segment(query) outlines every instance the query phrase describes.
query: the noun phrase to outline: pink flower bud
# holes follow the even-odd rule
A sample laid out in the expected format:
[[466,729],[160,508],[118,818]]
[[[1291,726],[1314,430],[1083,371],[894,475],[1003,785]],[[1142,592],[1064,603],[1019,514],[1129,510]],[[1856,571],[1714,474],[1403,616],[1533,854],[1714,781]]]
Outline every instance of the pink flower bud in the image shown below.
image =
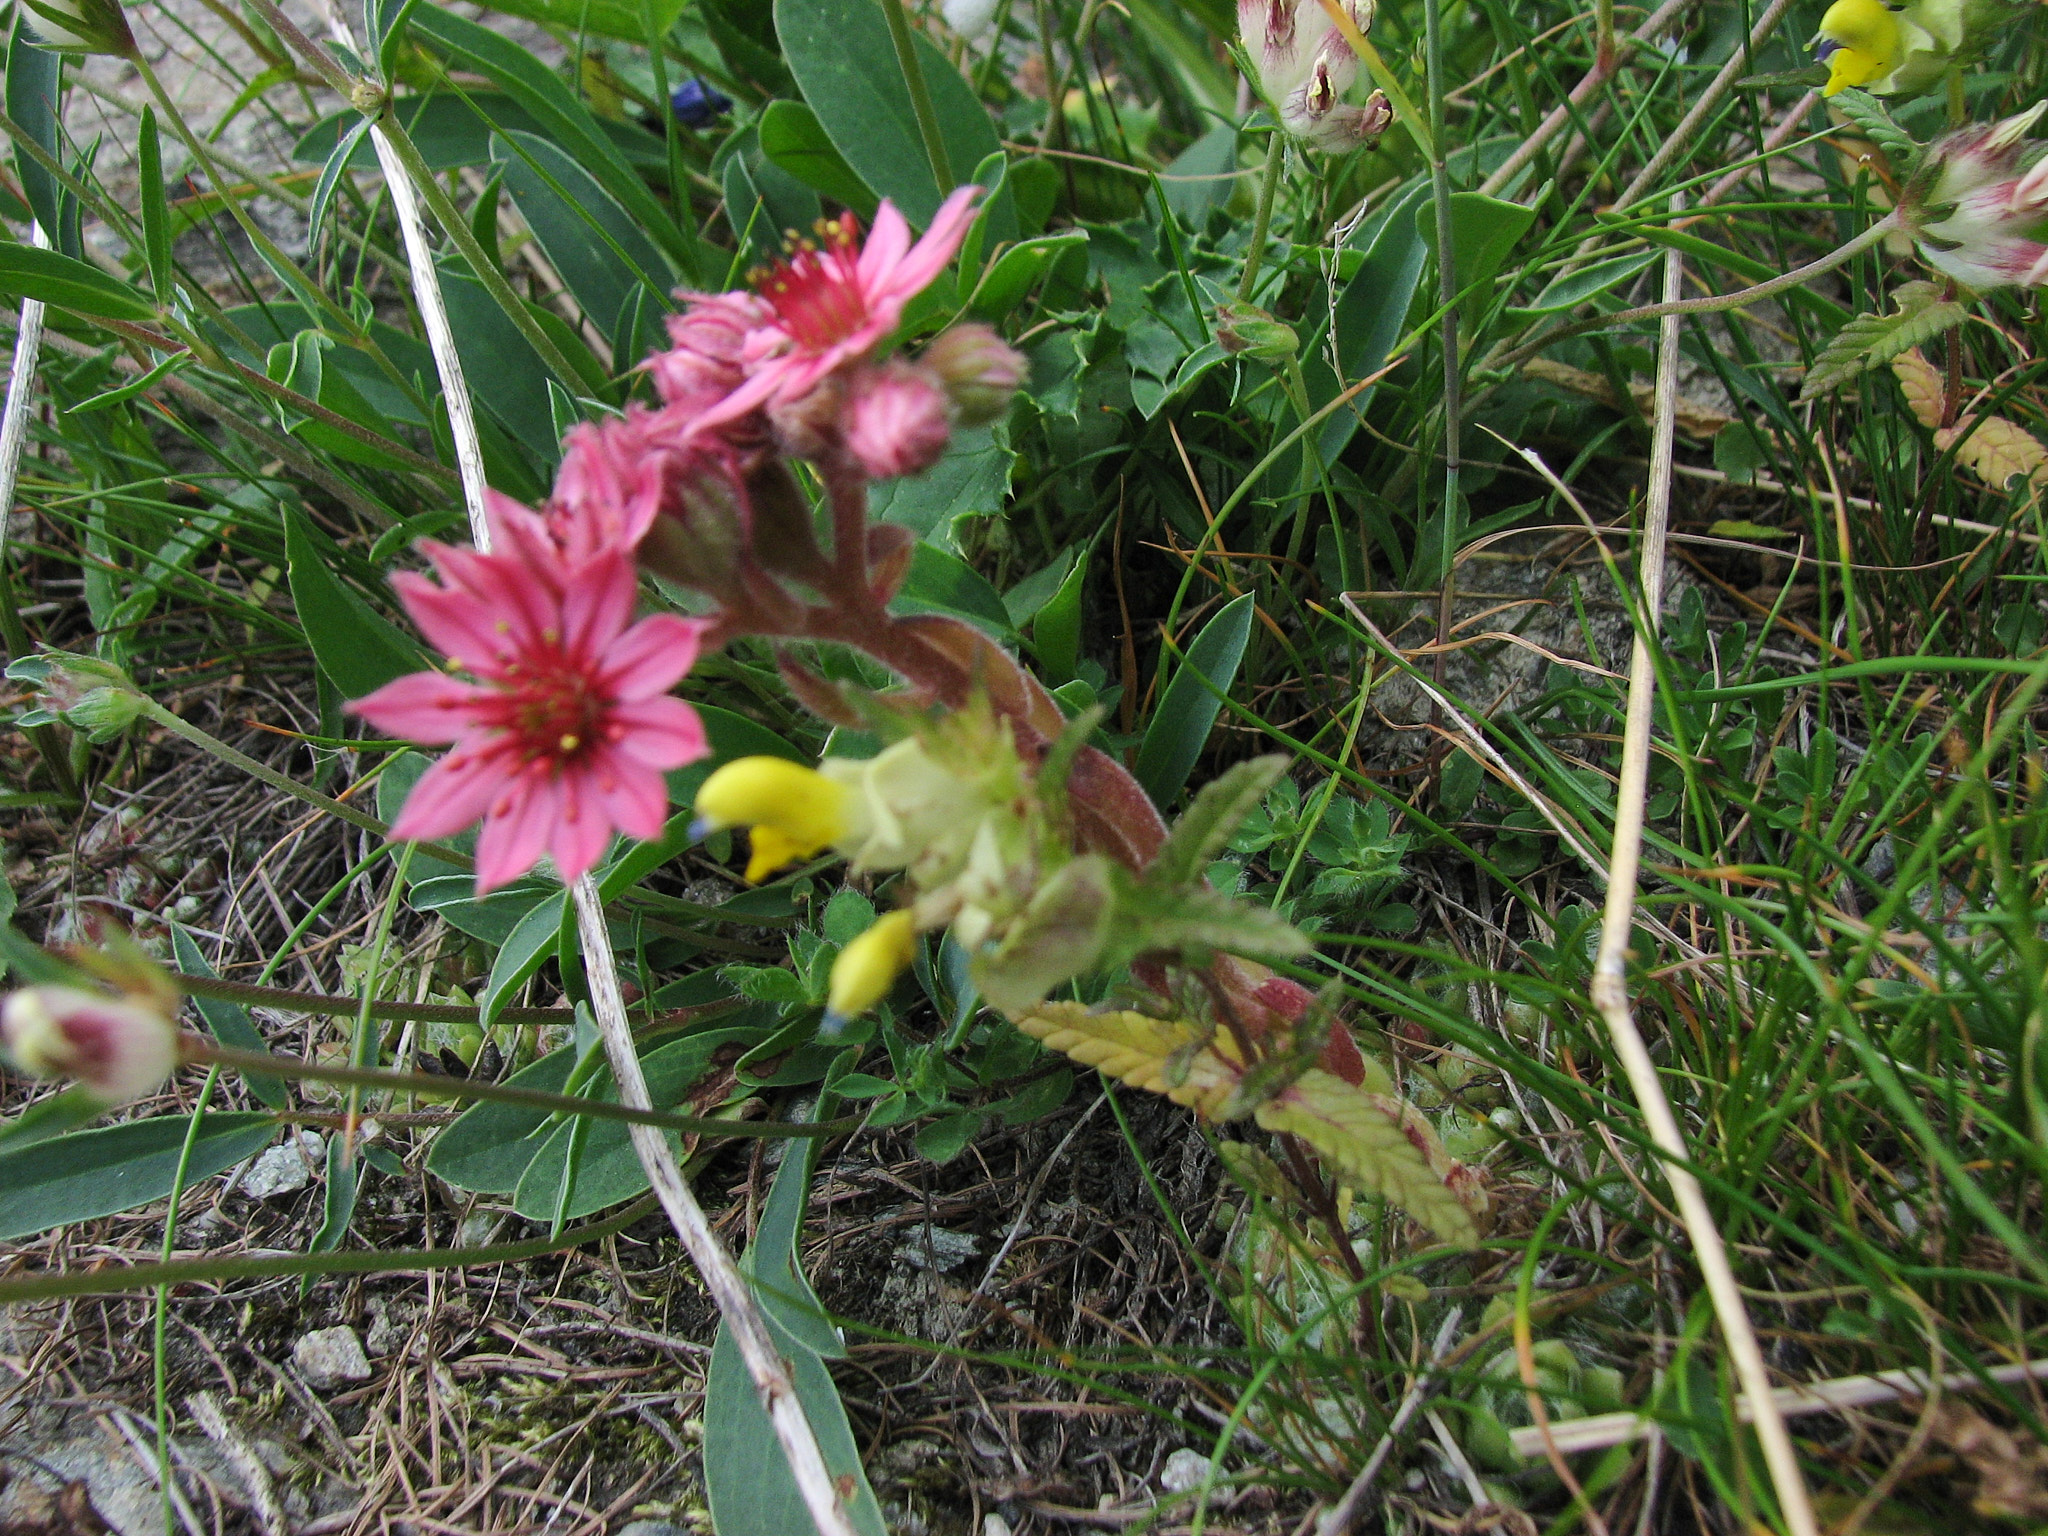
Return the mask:
[[988,326],[967,322],[949,328],[931,343],[920,358],[950,398],[959,425],[978,426],[998,419],[1008,412],[1012,397],[1028,375],[1027,359],[1008,345]]
[[2041,286],[2048,283],[2048,245],[2040,238],[2048,210],[2048,149],[2025,138],[2048,107],[2039,103],[2027,112],[1995,123],[1975,125],[1949,134],[1929,145],[1899,200],[1899,218],[1930,266],[1970,288],[1985,289],[2008,285]]
[[747,336],[768,322],[767,306],[749,292],[682,295],[687,308],[667,318],[667,326],[672,344],[670,350],[653,354],[644,365],[664,401],[702,403],[709,397],[722,397],[737,388],[745,376]]
[[773,440],[786,456],[818,462],[828,459],[837,452],[841,439],[846,390],[844,378],[838,374],[826,374],[808,390],[790,397],[771,400],[765,409]]
[[860,373],[851,381],[843,415],[845,448],[868,476],[878,479],[920,474],[942,456],[950,439],[951,419],[946,396],[929,371],[910,364],[892,363]]
[[28,988],[13,993],[0,1008],[0,1037],[17,1066],[35,1076],[72,1076],[95,1096],[113,1105],[152,1094],[170,1075],[177,1063],[177,1028],[159,1009],[70,987],[52,985]]

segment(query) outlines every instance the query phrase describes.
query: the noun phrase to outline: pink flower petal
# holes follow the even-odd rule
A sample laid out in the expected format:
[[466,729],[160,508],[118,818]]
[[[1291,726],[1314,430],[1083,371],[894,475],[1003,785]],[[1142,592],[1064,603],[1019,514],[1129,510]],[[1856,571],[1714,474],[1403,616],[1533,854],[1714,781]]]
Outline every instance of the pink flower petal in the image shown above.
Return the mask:
[[878,208],[873,225],[861,250],[856,269],[864,290],[871,294],[879,290],[910,248],[909,228],[904,217],[891,201],[885,199]]
[[438,587],[415,573],[399,573],[391,579],[414,622],[429,641],[462,668],[480,677],[495,679],[501,675],[505,661],[517,654],[508,630],[492,621],[491,613],[467,592]]
[[481,739],[464,743],[426,772],[415,786],[391,831],[393,841],[430,840],[448,836],[468,828],[484,815],[505,784],[502,766],[490,743]]
[[634,567],[625,553],[613,548],[568,572],[561,611],[561,644],[566,654],[593,670],[607,649],[615,643],[630,622],[638,591]]
[[566,773],[558,784],[559,806],[549,836],[548,847],[565,882],[575,880],[594,866],[611,842],[612,826],[585,771]]
[[612,744],[614,750],[650,768],[664,771],[691,763],[709,754],[710,746],[698,713],[682,700],[666,697],[617,704],[609,713],[609,720],[618,733]]
[[560,811],[560,786],[546,770],[539,773],[524,772],[491,809],[478,840],[476,887],[478,895],[503,885],[531,871],[551,842]]
[[492,691],[429,670],[403,676],[346,707],[387,733],[418,742],[443,743],[456,741],[473,724],[479,705],[493,697]]
[[605,687],[612,697],[621,701],[645,699],[665,693],[694,667],[708,621],[658,613],[641,620],[610,644],[600,659]]
[[974,203],[981,189],[973,184],[958,189],[945,200],[925,234],[909,252],[892,265],[885,278],[887,294],[893,299],[899,316],[902,304],[922,291],[944,270],[959,248],[974,217]]
[[611,825],[616,825],[626,836],[645,842],[659,839],[666,829],[669,805],[666,782],[661,774],[612,750],[592,762],[587,783],[593,799]]

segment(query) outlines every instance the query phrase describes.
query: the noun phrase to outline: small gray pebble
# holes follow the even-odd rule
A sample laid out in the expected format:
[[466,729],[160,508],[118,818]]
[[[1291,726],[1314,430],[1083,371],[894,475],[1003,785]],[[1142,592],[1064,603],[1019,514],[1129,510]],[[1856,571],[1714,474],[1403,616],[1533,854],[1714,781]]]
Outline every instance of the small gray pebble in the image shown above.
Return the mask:
[[362,1342],[352,1327],[338,1326],[304,1334],[293,1346],[292,1361],[302,1378],[315,1390],[330,1391],[346,1385],[370,1380],[372,1370]]

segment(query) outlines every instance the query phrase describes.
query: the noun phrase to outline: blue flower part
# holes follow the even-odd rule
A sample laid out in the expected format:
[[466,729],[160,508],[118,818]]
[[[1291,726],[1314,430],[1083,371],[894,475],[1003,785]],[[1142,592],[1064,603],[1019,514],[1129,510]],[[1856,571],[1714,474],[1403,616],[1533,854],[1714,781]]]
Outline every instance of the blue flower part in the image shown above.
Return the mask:
[[684,126],[695,129],[707,127],[733,108],[732,100],[701,78],[693,77],[675,88],[671,97],[671,108],[678,122]]

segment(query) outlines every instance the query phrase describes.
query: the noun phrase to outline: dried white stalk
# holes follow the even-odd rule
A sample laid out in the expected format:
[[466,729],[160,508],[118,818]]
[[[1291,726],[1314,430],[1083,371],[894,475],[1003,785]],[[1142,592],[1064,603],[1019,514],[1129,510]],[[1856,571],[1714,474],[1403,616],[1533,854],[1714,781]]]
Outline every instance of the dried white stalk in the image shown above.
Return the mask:
[[[1626,1072],[1655,1145],[1665,1158],[1664,1172],[1688,1234],[1741,1389],[1754,1414],[1754,1425],[1785,1522],[1794,1536],[1819,1536],[1810,1498],[1722,1238],[1697,1180],[1689,1169],[1686,1142],[1634,1017],[1626,979],[1627,946],[1636,903],[1653,721],[1655,679],[1648,634],[1659,622],[1672,483],[1680,316],[1662,317],[1649,492],[1638,568],[1641,602],[1635,625],[1615,824],[1601,934],[1590,990]],[[1675,249],[1666,256],[1665,303],[1676,302],[1681,291],[1682,259]],[[1554,1437],[1555,1427],[1539,1426]]]
[[[699,1207],[663,1134],[653,1127],[631,1126],[631,1141],[653,1188],[717,1304],[769,1414],[778,1439],[820,1536],[858,1536],[753,1293]],[[487,552],[491,542],[484,512],[485,481],[471,404],[411,178],[382,129],[370,130],[404,236],[415,289],[449,407],[450,422],[474,544]],[[595,1012],[622,1103],[639,1109],[652,1106],[626,1015],[601,897],[588,873],[571,886]],[[354,52],[352,33],[331,0],[321,0],[331,37]]]
[[[4,562],[31,397],[33,390],[44,324],[45,306],[42,301],[24,298],[20,306],[16,342],[11,363],[4,408],[0,415],[0,564]],[[49,247],[49,239],[38,221],[31,225],[31,242],[40,249]]]
[[[2048,1378],[2048,1360],[2035,1360],[1991,1368],[1982,1372],[1959,1371],[1932,1378],[1918,1369],[1902,1369],[1778,1388],[1770,1396],[1777,1412],[1786,1417],[1828,1412],[1896,1401],[1905,1397],[1925,1397],[1938,1388],[1942,1392],[1973,1390],[1988,1382],[2010,1385],[2026,1380]],[[1529,1459],[1543,1454],[1545,1434],[1563,1455],[1596,1450],[1658,1434],[1657,1421],[1634,1411],[1625,1410],[1540,1426],[1518,1428],[1509,1433],[1514,1452]],[[1737,1400],[1738,1417],[1749,1422],[1753,1416],[1748,1397]]]
[[[414,185],[384,130],[374,122],[369,130],[403,238],[411,280],[446,401],[454,450],[473,543],[480,550],[488,551],[491,539],[485,513],[486,481],[474,415],[474,407],[455,342]],[[356,44],[351,30],[332,0],[322,0],[321,9],[332,40],[356,54]]]
[[[818,1445],[788,1371],[747,1282],[707,1220],[684,1177],[663,1132],[654,1126],[630,1125],[631,1141],[655,1192],[712,1295],[767,1409],[795,1480],[821,1536],[859,1536]],[[587,873],[571,885],[594,1012],[623,1105],[636,1108],[653,1107],[626,1014],[602,902],[593,877]]]

